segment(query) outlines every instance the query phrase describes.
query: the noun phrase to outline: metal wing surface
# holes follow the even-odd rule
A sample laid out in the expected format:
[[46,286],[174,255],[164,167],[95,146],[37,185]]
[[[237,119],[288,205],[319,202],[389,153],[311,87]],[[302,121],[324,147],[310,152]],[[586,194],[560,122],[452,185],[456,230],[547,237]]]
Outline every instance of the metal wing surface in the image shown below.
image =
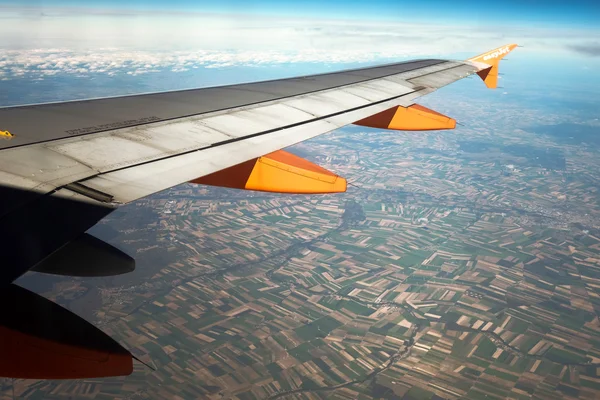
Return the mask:
[[[0,244],[3,261],[0,270],[0,285],[9,283],[76,238],[116,207],[170,187],[215,173],[399,106],[405,108],[412,106],[417,98],[474,73],[490,72],[495,67],[487,60],[477,58],[466,61],[426,59],[303,77],[227,86],[109,98],[0,108],[0,133],[4,132],[4,140],[0,140],[0,229],[4,237]],[[499,53],[497,49],[478,57]]]
[[131,374],[134,355],[85,320],[42,297],[11,283],[28,270],[70,276],[103,276],[130,272],[136,261],[119,250],[84,232],[118,206],[185,182],[287,193],[332,193],[346,190],[346,181],[333,173],[281,149],[349,124],[400,130],[453,129],[455,120],[413,103],[415,99],[476,72],[490,89],[497,86],[498,61],[517,45],[507,45],[464,62],[428,59],[296,78],[201,89],[79,101],[0,108],[0,354],[0,376],[27,379],[78,379]]

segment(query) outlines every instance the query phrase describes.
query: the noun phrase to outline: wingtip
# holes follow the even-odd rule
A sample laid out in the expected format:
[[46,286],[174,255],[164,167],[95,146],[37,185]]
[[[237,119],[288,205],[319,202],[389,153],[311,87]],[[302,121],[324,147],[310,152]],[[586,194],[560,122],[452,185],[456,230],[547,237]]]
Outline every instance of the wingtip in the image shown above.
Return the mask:
[[519,45],[514,43],[512,43],[497,48],[467,60],[470,63],[478,69],[477,73],[484,82],[487,87],[491,89],[496,89],[499,75],[499,64],[502,59]]
[[511,44],[507,44],[474,57],[467,60],[468,61],[482,63],[490,65],[494,65],[495,64],[517,47],[520,45],[517,44],[513,43]]

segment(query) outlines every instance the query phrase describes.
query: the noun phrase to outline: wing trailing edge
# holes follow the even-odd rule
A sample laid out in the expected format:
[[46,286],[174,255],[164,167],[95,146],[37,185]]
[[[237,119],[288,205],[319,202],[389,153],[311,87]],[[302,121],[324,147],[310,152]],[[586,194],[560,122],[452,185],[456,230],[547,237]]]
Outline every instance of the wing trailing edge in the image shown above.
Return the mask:
[[494,89],[497,88],[497,84],[499,72],[499,66],[500,60],[517,47],[520,47],[516,44],[508,44],[466,60],[480,67],[480,69],[477,73],[484,82],[488,88]]
[[345,192],[347,188],[347,183],[345,179],[311,162],[283,150],[279,150],[271,153],[190,181],[194,183],[223,187],[268,192],[298,194],[320,194]]

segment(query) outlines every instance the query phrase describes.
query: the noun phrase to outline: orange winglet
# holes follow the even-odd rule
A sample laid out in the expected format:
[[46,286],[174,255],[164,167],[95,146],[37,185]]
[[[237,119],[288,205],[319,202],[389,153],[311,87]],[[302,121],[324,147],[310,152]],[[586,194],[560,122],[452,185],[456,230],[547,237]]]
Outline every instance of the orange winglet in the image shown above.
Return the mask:
[[347,183],[345,179],[317,165],[283,150],[280,150],[196,179],[190,182],[193,183],[232,188],[270,192],[300,194],[313,194],[345,192],[347,188]]
[[473,63],[481,68],[477,73],[484,82],[488,88],[497,89],[498,73],[499,61],[519,45],[515,44],[509,44],[487,52],[467,60],[468,61]]
[[365,126],[375,128],[384,129],[414,131],[454,129],[457,122],[453,119],[437,112],[416,104],[407,107],[397,106],[358,121],[354,122],[355,125]]

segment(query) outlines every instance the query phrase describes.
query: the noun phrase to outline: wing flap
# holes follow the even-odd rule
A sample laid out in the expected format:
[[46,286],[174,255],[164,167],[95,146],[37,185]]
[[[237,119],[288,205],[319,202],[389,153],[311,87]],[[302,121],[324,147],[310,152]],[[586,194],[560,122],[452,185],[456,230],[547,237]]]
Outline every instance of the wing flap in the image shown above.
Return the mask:
[[43,183],[54,184],[54,186],[60,186],[64,184],[96,174],[98,172],[81,162],[64,154],[61,154],[43,146],[33,146],[6,150],[1,153],[0,160],[0,170],[11,175],[30,181],[37,182],[36,186]]
[[246,110],[240,110],[201,119],[200,123],[205,126],[216,131],[223,133],[230,138],[238,138],[270,130],[280,126],[287,126],[309,121],[315,117],[311,114],[284,104],[277,103]]
[[387,98],[412,91],[412,86],[405,82],[402,84],[398,82],[389,81],[376,81],[349,87],[344,89],[344,93],[348,93],[371,102],[378,101],[383,98]]

